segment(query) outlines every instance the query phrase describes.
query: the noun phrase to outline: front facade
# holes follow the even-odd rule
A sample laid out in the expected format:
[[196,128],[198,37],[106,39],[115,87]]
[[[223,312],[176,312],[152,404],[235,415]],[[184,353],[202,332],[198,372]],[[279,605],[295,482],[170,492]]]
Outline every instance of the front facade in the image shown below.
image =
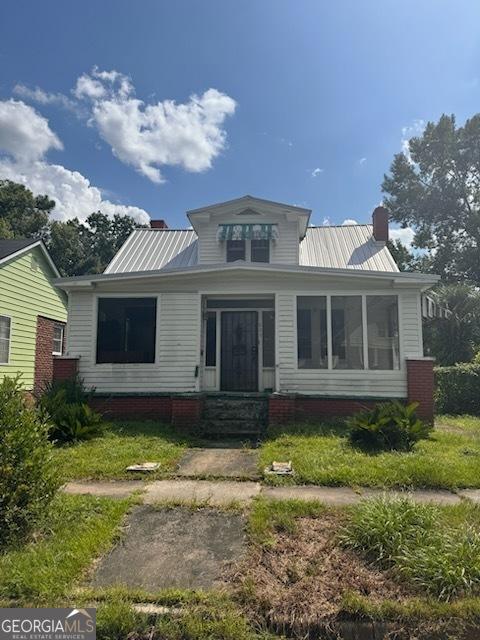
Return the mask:
[[14,377],[20,373],[22,384],[27,391],[40,391],[53,377],[53,357],[62,355],[63,349],[65,326],[67,319],[67,297],[64,292],[52,284],[53,278],[58,278],[59,274],[42,242],[37,240],[0,240],[0,381],[4,376]]
[[152,229],[136,229],[102,275],[58,280],[58,284],[69,293],[69,313],[66,354],[58,375],[67,375],[73,366],[88,386],[95,387],[98,397],[108,397],[120,412],[146,412],[173,419],[184,412],[189,420],[199,418],[203,396],[210,394],[264,394],[270,397],[271,421],[348,412],[383,398],[416,399],[411,370],[422,371],[424,415],[431,416],[431,390],[426,389],[433,363],[423,357],[421,293],[436,281],[431,275],[399,273],[386,245],[388,226],[386,210],[376,209],[373,224],[335,227],[309,227],[309,210],[248,197],[188,212],[192,229],[170,230],[159,220]]

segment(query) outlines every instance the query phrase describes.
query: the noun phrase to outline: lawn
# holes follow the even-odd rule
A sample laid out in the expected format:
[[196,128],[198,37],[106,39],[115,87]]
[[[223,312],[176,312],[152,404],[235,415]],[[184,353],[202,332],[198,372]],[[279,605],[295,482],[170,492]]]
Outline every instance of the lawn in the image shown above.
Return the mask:
[[295,476],[289,479],[267,476],[267,482],[276,483],[294,482],[300,484],[310,484],[337,486],[400,487],[443,488],[448,489],[472,487],[480,488],[480,418],[467,416],[458,417],[440,416],[437,420],[435,430],[429,439],[420,441],[410,453],[387,452],[375,454],[368,454],[352,447],[338,427],[330,427],[326,425],[305,425],[287,429],[272,430],[260,449],[260,465],[262,470],[274,460],[292,460]]
[[139,462],[152,461],[161,463],[159,471],[149,475],[149,478],[154,478],[172,470],[187,445],[187,440],[176,434],[171,427],[154,421],[119,421],[105,424],[105,430],[102,436],[67,446],[58,447],[55,453],[60,472],[64,480],[85,479],[105,480],[135,478],[125,470],[127,466]]

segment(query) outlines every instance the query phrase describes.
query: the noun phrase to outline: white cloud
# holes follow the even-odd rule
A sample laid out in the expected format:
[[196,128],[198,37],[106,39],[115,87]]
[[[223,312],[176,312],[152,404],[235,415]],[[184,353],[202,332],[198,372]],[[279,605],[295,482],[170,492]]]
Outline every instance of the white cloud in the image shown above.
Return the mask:
[[184,104],[178,104],[171,100],[148,104],[134,97],[134,88],[129,78],[116,71],[100,71],[96,68],[89,74],[84,74],[78,79],[74,94],[77,98],[89,100],[91,104],[91,124],[96,127],[102,139],[110,145],[115,156],[125,163],[130,165],[154,182],[159,183],[164,181],[159,167],[178,165],[191,172],[199,172],[209,169],[213,161],[226,146],[226,133],[223,127],[226,117],[234,113],[237,104],[232,98],[214,89],[209,89],[199,96],[193,95]]
[[63,144],[50,128],[47,120],[36,112],[33,108],[20,101],[11,99],[0,103],[0,152],[4,152],[17,159],[33,161],[43,157],[49,149],[63,149]]
[[410,150],[409,141],[412,137],[416,137],[420,136],[423,132],[426,126],[426,122],[422,119],[415,119],[412,125],[406,126],[402,128],[402,134],[401,145],[402,151],[405,155],[409,162],[412,162]]
[[364,164],[367,160],[367,158],[365,157],[363,157],[359,159],[358,163],[360,166]]
[[43,105],[56,104],[72,111],[78,111],[78,107],[73,100],[61,93],[49,93],[38,87],[33,89],[21,84],[16,84],[13,89],[14,94],[24,99],[36,102]]
[[354,225],[358,225],[359,224],[356,220],[352,219],[346,219],[342,222],[342,226]]
[[324,171],[324,169],[317,167],[311,172],[311,176],[315,178],[322,174]]
[[57,203],[53,213],[54,218],[65,220],[75,217],[83,220],[92,212],[99,210],[110,216],[115,213],[132,215],[138,222],[145,223],[150,219],[148,213],[140,208],[116,204],[103,198],[100,189],[90,184],[89,180],[78,172],[70,170],[60,165],[48,163],[43,156],[51,149],[62,149],[62,144],[50,128],[47,120],[32,108],[19,101],[8,100],[0,103],[0,178],[12,180],[24,184],[36,194],[47,194]]
[[394,241],[398,239],[406,248],[410,250],[411,248],[415,233],[412,228],[408,227],[404,229],[400,228],[390,228],[389,235],[390,233],[390,239]]

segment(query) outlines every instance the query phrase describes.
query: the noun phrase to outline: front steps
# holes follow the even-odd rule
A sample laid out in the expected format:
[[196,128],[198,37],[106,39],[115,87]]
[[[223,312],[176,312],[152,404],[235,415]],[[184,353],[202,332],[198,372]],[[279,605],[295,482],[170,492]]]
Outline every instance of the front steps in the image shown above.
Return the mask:
[[266,430],[268,415],[268,399],[264,396],[237,395],[239,396],[205,396],[201,425],[203,434],[208,437],[244,437],[250,439],[257,439],[263,436]]

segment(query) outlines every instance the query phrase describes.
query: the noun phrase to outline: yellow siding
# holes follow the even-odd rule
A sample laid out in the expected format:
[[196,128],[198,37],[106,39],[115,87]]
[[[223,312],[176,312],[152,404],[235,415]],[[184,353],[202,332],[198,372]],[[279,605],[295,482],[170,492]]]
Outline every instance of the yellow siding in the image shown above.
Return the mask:
[[[35,247],[17,258],[0,265],[0,315],[10,316],[12,320],[10,350],[10,360],[8,365],[0,365],[0,381],[5,375],[13,376],[21,372],[24,388],[33,389],[37,315],[39,315],[66,323],[67,318],[66,295],[51,284],[51,278],[56,277],[39,247]],[[34,257],[37,265],[36,271],[32,266],[32,257]]]

